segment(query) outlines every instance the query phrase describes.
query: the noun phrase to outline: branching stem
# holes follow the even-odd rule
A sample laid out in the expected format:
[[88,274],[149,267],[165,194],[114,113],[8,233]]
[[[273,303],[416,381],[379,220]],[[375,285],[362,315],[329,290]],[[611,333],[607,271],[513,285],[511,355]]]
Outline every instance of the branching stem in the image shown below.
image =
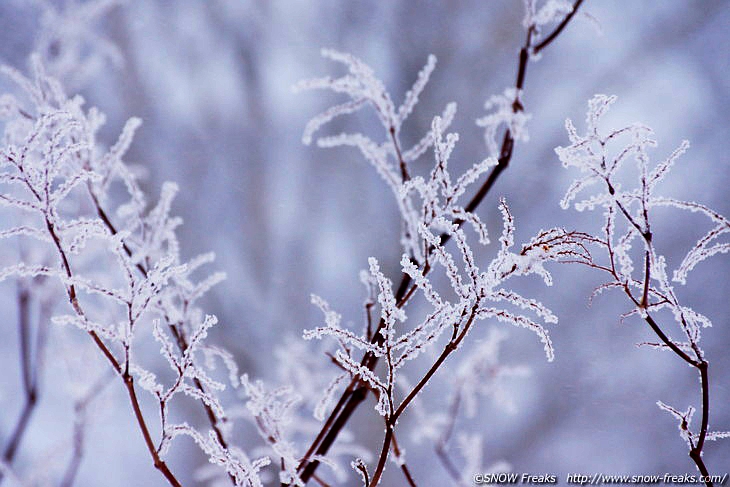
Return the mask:
[[625,282],[619,274],[615,261],[615,254],[611,243],[610,224],[605,228],[606,241],[600,243],[606,247],[610,263],[610,268],[600,266],[593,262],[588,263],[592,267],[607,271],[641,313],[642,317],[662,343],[686,363],[696,369],[700,376],[702,402],[701,411],[701,426],[696,444],[691,441],[689,455],[705,479],[705,487],[713,487],[707,468],[702,457],[702,453],[708,431],[710,405],[709,400],[709,388],[708,363],[703,357],[701,350],[689,331],[684,317],[680,315],[681,323],[688,338],[694,357],[675,343],[665,332],[649,311],[649,296],[652,292],[662,297],[663,301],[678,305],[672,291],[666,296],[651,288],[652,271],[651,266],[654,250],[649,221],[647,200],[646,178],[642,177],[642,197],[641,204],[643,224],[636,218],[616,196],[616,191],[608,177],[604,177],[608,192],[613,198],[613,203],[634,231],[643,239],[645,248],[644,277],[641,286],[641,295],[637,298],[632,291],[632,284],[640,284],[635,282]]
[[[302,481],[306,483],[311,479],[319,465],[318,460],[310,460],[315,455],[326,455],[328,451],[354,412],[367,395],[368,388],[358,378],[354,378],[347,387],[299,464],[298,470]],[[568,24],[584,0],[576,0],[571,13],[542,41],[536,46],[532,45],[535,28],[529,28],[526,40],[520,51],[516,82],[517,96],[523,87],[531,48],[535,54],[542,50],[555,40]],[[513,153],[514,137],[508,127],[503,137],[498,163],[492,170],[477,192],[465,207],[465,211],[474,212],[489,192],[500,175],[508,166]],[[411,280],[407,274],[403,274],[395,296],[398,307],[404,306],[416,289],[410,288]],[[448,352],[437,360],[438,366],[429,371],[419,384],[417,391],[403,402],[393,416],[394,422],[441,364],[452,351]],[[362,357],[361,365],[371,370],[375,367],[379,359],[369,352]],[[372,342],[380,344],[382,336],[379,332],[385,324],[382,318],[373,335]],[[513,112],[518,113],[525,109],[517,98],[512,106]],[[401,157],[400,162],[403,181],[407,180],[408,174]],[[385,430],[388,445],[393,433],[390,427]],[[440,239],[443,245],[450,239],[450,234],[443,234]],[[377,485],[380,475],[374,475],[369,485]],[[388,448],[384,448],[379,464],[384,466],[383,454],[387,457]],[[390,134],[396,147],[395,133],[391,130]],[[464,223],[462,219],[454,222],[460,226]],[[428,271],[424,267],[424,276]]]

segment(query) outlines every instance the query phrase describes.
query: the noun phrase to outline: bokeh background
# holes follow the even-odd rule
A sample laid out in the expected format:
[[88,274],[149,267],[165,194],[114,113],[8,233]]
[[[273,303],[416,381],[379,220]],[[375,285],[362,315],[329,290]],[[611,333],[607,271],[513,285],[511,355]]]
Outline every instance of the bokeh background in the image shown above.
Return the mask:
[[[302,78],[341,73],[341,67],[319,57],[321,46],[350,52],[372,65],[398,103],[430,53],[437,55],[438,66],[403,132],[404,146],[417,141],[449,100],[459,104],[453,128],[462,137],[451,163],[456,174],[487,155],[482,132],[473,121],[484,114],[483,101],[514,83],[518,49],[524,39],[522,2],[514,0],[410,1],[141,1],[111,6],[104,15],[90,22],[89,39],[112,46],[94,73],[65,72],[64,83],[108,115],[102,136],[111,144],[128,116],[140,116],[144,122],[126,159],[146,169],[145,189],[154,196],[164,180],[175,180],[182,190],[173,210],[186,220],[179,234],[186,256],[213,250],[228,279],[209,294],[205,309],[222,321],[212,337],[232,350],[245,373],[272,381],[276,347],[322,321],[320,312],[309,303],[310,292],[323,296],[348,320],[360,326],[363,293],[357,274],[374,255],[392,278],[399,277],[398,213],[387,187],[356,151],[302,146],[301,135],[307,120],[340,98],[324,92],[293,94],[291,86]],[[528,125],[530,141],[518,144],[511,164],[478,211],[494,234],[501,229],[497,201],[504,195],[514,212],[520,241],[552,225],[597,232],[601,216],[560,210],[558,202],[574,175],[562,168],[552,149],[567,142],[563,122],[569,116],[582,125],[587,101],[595,92],[620,96],[606,122],[615,127],[639,120],[654,128],[659,144],[654,160],[667,156],[685,137],[693,144],[662,187],[665,194],[702,202],[730,216],[728,149],[730,4],[721,0],[685,1],[586,0],[584,9],[600,22],[600,34],[593,22],[579,16],[528,70],[524,102],[532,118]],[[537,340],[527,331],[513,329],[501,355],[506,364],[529,364],[533,375],[514,383],[515,412],[509,414],[486,400],[469,428],[484,433],[483,464],[505,459],[517,473],[695,473],[673,419],[654,405],[658,399],[683,409],[699,402],[697,375],[672,355],[634,346],[650,336],[643,322],[617,318],[630,308],[621,295],[604,294],[588,307],[588,295],[602,278],[586,269],[553,266],[556,284],[551,289],[532,279],[519,284],[520,290],[545,302],[561,319],[550,331],[558,358],[548,365]],[[120,393],[112,391],[93,426],[77,486],[163,485],[163,478],[153,469]],[[730,322],[730,260],[723,255],[700,265],[678,292],[682,301],[713,319],[714,327],[703,332],[703,343],[711,368],[711,429],[730,430]],[[38,2],[0,2],[0,62],[26,70],[28,56],[55,26]],[[70,434],[63,389],[46,380],[47,392],[16,464],[19,471],[38,468],[38,460]],[[12,285],[2,284],[0,439],[5,438],[20,406]],[[674,266],[710,225],[701,217],[661,212],[655,238]],[[431,449],[405,437],[404,444],[419,485],[451,485]],[[382,431],[368,404],[354,417],[354,429],[366,445],[376,445]],[[328,126],[324,131],[356,130],[381,138],[376,118],[365,112]],[[707,443],[705,460],[713,474],[730,471],[730,441]],[[183,446],[175,467],[191,479],[202,458]],[[424,402],[442,408],[446,382],[435,382]],[[425,175],[430,170],[431,158],[425,157],[411,171]],[[261,444],[249,430],[238,444]],[[477,252],[485,264],[495,250],[488,247]],[[403,482],[392,467],[386,485]],[[404,428],[418,428],[406,418]]]

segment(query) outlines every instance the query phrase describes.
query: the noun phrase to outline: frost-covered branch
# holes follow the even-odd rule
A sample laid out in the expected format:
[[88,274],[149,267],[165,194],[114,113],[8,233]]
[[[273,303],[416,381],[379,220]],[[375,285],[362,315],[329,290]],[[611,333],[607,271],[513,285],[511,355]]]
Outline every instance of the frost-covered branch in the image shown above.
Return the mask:
[[[679,157],[687,151],[689,144],[686,140],[664,160],[654,165],[650,163],[648,150],[656,146],[651,129],[639,123],[603,134],[599,126],[602,118],[616,100],[615,96],[596,95],[589,103],[585,135],[579,135],[572,121],[567,120],[566,125],[571,145],[557,148],[556,152],[565,167],[580,169],[581,174],[571,185],[561,203],[564,209],[573,204],[578,211],[602,208],[605,220],[601,236],[591,237],[590,244],[599,248],[605,261],[597,260],[591,255],[581,263],[608,273],[611,280],[598,287],[594,294],[610,288],[622,289],[634,308],[622,316],[639,315],[659,338],[660,343],[645,343],[655,348],[669,350],[698,371],[701,390],[701,423],[698,433],[691,430],[692,406],[684,414],[660,401],[659,406],[679,419],[681,435],[688,444],[689,454],[703,476],[708,476],[708,470],[701,455],[709,432],[709,393],[708,362],[700,345],[701,329],[712,326],[709,318],[682,304],[668,275],[666,258],[660,254],[655,244],[651,216],[655,207],[669,206],[702,214],[708,217],[715,226],[690,250],[674,273],[673,281],[684,284],[688,272],[700,262],[718,253],[726,252],[727,242],[708,246],[730,229],[728,220],[702,204],[680,201],[654,194],[656,187],[666,176]],[[666,325],[660,323],[655,316],[666,309],[683,337],[675,338]],[[628,173],[633,173],[639,184],[625,189],[618,182]],[[636,164],[634,171],[625,166],[632,156]],[[631,248],[634,240],[640,240],[641,250]],[[620,220],[626,225],[621,231]],[[589,195],[578,199],[583,192]]]
[[[433,308],[422,322],[406,328],[407,318],[403,302],[398,301],[390,280],[384,276],[376,259],[369,260],[371,280],[376,284],[380,315],[380,323],[374,337],[360,336],[340,326],[340,317],[319,296],[312,299],[325,314],[325,326],[304,333],[306,338],[335,337],[341,346],[333,358],[351,377],[377,392],[376,412],[383,417],[386,431],[379,459],[370,481],[371,486],[377,485],[381,478],[395,433],[395,427],[400,417],[451,355],[458,349],[474,325],[481,320],[492,319],[528,329],[536,333],[543,343],[548,360],[553,360],[554,353],[548,334],[543,325],[529,317],[500,306],[504,304],[533,312],[548,323],[555,323],[558,319],[543,305],[504,288],[505,281],[514,276],[537,274],[549,285],[553,282],[544,265],[548,261],[587,258],[575,235],[556,229],[541,232],[518,252],[514,252],[514,220],[505,202],[500,204],[504,228],[496,258],[482,271],[476,261],[464,230],[456,223],[453,209],[462,190],[454,190],[448,168],[448,162],[457,136],[450,134],[444,137],[440,129],[440,118],[436,117],[433,122],[435,165],[428,180],[416,177],[404,183],[402,191],[405,197],[414,191],[419,198],[413,200],[412,207],[417,208],[418,238],[417,246],[428,259],[428,268],[420,269],[409,254],[404,254],[401,261],[403,272],[416,287],[423,290],[425,301]],[[432,348],[443,348],[425,373],[399,402],[394,394],[400,372],[406,363],[419,357]],[[358,349],[384,361],[386,370],[379,376],[373,367],[352,357],[352,349]],[[437,290],[427,273],[436,268],[442,269],[450,284],[448,295]],[[472,215],[473,226],[482,244],[489,244],[485,227],[477,215]],[[457,247],[458,257],[452,254],[440,240],[441,232],[447,232]],[[476,179],[468,175],[458,181]]]
[[[0,271],[2,278],[18,277],[55,280],[63,288],[68,305],[62,313],[54,312],[53,322],[57,325],[72,325],[86,332],[125,387],[132,410],[153,463],[171,485],[181,485],[164,458],[173,439],[182,432],[194,438],[214,463],[224,466],[234,485],[257,485],[257,474],[240,451],[228,446],[223,429],[226,417],[218,396],[225,386],[208,375],[217,357],[230,370],[229,379],[234,388],[239,384],[235,364],[226,350],[206,345],[205,339],[216,318],[204,315],[195,302],[224,276],[218,272],[196,283],[191,275],[214,258],[210,253],[182,263],[175,231],[181,220],[170,216],[171,203],[177,189],[174,184],[164,184],[158,203],[150,208],[133,172],[122,160],[140,123],[136,118],[128,121],[116,143],[106,150],[95,139],[104,118],[97,109],[84,110],[81,97],[67,98],[58,82],[46,73],[36,58],[34,77],[30,79],[8,67],[2,69],[34,104],[26,108],[12,95],[5,95],[5,140],[0,161],[0,181],[3,185],[0,203],[14,211],[17,225],[1,233],[5,239],[12,238],[38,246],[21,264],[11,264]],[[169,409],[174,400],[186,396],[202,403],[211,424],[211,435],[197,434],[171,423]],[[142,333],[157,341],[174,378],[170,384],[162,384],[137,355],[135,341]],[[140,387],[151,394],[158,401],[160,440],[153,439],[150,417],[145,416],[138,392]],[[110,193],[118,188],[125,190],[129,200],[121,204],[111,201]],[[119,228],[114,225],[107,208],[115,206]]]
[[[507,125],[499,152],[477,164],[453,183],[448,175],[447,161],[459,136],[455,134],[442,135],[454,117],[455,105],[448,104],[441,117],[435,117],[430,131],[411,149],[402,151],[396,136],[426,83],[435,63],[435,58],[430,57],[400,109],[396,109],[382,82],[375,77],[371,69],[352,56],[327,50],[322,55],[346,64],[350,73],[340,78],[320,78],[299,83],[297,89],[326,89],[348,95],[350,101],[334,107],[317,116],[308,124],[303,137],[305,143],[311,143],[313,134],[334,117],[351,113],[367,105],[374,108],[387,134],[384,142],[378,144],[363,134],[343,134],[319,139],[317,144],[323,147],[346,145],[357,147],[391,188],[401,214],[402,226],[401,240],[406,260],[404,270],[422,267],[420,285],[412,279],[417,272],[405,272],[393,294],[396,309],[405,306],[418,287],[423,287],[429,301],[434,297],[424,282],[432,267],[433,254],[455,235],[452,226],[459,232],[462,224],[468,221],[477,232],[481,242],[487,242],[486,230],[474,212],[511,160],[515,138],[524,138],[523,126],[527,118],[519,98],[524,83],[529,54],[538,38],[548,41],[539,49],[544,48],[562,31],[581,2],[579,0],[565,19],[553,14],[545,23],[560,22],[553,33],[542,39],[536,21],[528,24],[526,41],[520,53],[516,87],[508,104],[488,103],[488,108],[497,107],[497,115],[480,122],[486,129],[488,146],[494,148],[490,141],[502,124]],[[320,463],[311,457],[325,455],[352,413],[365,398],[368,388],[357,384],[369,375],[364,370],[373,370],[381,357],[390,355],[391,350],[368,350],[360,341],[351,345],[365,351],[363,357],[351,371],[353,378],[300,463],[301,478],[306,483],[312,476]],[[434,149],[436,164],[429,178],[414,176],[406,164],[416,161],[432,145]],[[444,323],[437,310],[417,333],[429,341],[437,340],[443,330],[436,323]],[[540,332],[541,327],[530,320],[482,309],[479,318],[493,317],[515,322]],[[371,336],[363,340],[381,348],[389,335],[386,317],[382,318]],[[458,205],[457,200],[465,191],[466,186],[475,182],[486,172],[490,173],[475,194],[466,204]],[[386,439],[377,470],[382,471],[392,431],[386,426]],[[447,274],[454,282],[459,280],[447,260]],[[418,346],[402,357],[417,356],[423,347]],[[469,319],[468,313],[462,316],[462,331]],[[551,351],[547,335],[543,334],[546,350]],[[385,410],[386,404],[379,398],[379,410]],[[423,201],[420,209],[415,198],[416,194]],[[379,482],[379,475],[371,478],[371,483]],[[388,363],[389,370],[395,367],[397,363]],[[424,228],[432,236],[425,239]],[[418,390],[429,380],[427,376]],[[364,380],[371,387],[373,380]],[[457,288],[457,296],[464,290]],[[432,375],[440,364],[435,364]]]

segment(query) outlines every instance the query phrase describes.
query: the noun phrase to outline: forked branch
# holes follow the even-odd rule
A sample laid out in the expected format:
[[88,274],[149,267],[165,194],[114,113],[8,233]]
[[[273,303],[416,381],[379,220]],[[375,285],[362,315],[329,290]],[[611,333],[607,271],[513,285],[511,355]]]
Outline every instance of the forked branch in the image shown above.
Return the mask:
[[[367,396],[368,388],[360,379],[354,378],[348,385],[305,454],[302,458],[298,469],[302,482],[308,482],[316,472],[320,462],[311,458],[326,455],[329,449],[347,423],[354,412]],[[530,54],[536,54],[544,49],[556,39],[573,17],[584,0],[576,0],[573,6],[573,11],[562,20],[557,27],[538,44],[534,45],[535,26],[528,28],[526,40],[520,51],[515,86],[515,97],[511,106],[512,113],[517,114],[525,110],[518,97],[524,85]],[[513,153],[515,138],[508,125],[503,136],[497,162],[486,179],[464,208],[466,212],[473,213],[488,194],[503,171],[508,167]],[[394,296],[398,307],[403,307],[415,290],[410,276],[404,272]],[[373,371],[378,362],[378,357],[367,351],[359,363],[363,367]],[[372,336],[372,344],[383,345],[381,331],[386,324],[381,319]],[[431,268],[428,257],[434,248],[428,247],[424,263],[415,263],[423,266],[424,276]],[[398,152],[402,180],[406,182],[410,177],[402,161],[402,155]],[[447,233],[441,236],[441,243],[445,244],[452,236]],[[464,219],[457,219],[453,222],[459,227],[464,223]],[[400,415],[411,400],[401,404]],[[376,485],[379,474],[370,481],[370,485]],[[392,436],[391,428],[386,428],[386,435]],[[450,352],[443,356],[442,363]],[[383,450],[387,456],[388,447]],[[425,378],[422,387],[429,378]]]

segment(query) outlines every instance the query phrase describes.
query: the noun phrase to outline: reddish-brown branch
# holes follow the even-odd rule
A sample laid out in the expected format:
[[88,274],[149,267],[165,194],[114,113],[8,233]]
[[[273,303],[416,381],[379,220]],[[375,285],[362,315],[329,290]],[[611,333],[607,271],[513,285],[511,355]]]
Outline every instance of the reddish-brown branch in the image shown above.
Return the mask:
[[20,346],[20,353],[22,381],[24,389],[27,395],[34,395],[36,387],[36,379],[34,371],[31,348],[30,344],[31,340],[30,319],[30,294],[28,290],[21,287],[18,291],[18,327]]
[[[705,486],[714,487],[709,478],[709,473],[702,457],[702,452],[708,431],[709,417],[709,388],[708,363],[703,357],[698,345],[691,336],[683,317],[681,321],[687,335],[695,357],[693,358],[669,338],[662,328],[648,312],[649,300],[649,295],[652,290],[650,286],[653,246],[646,201],[641,200],[644,224],[642,226],[618,199],[614,199],[614,204],[629,223],[643,239],[645,246],[644,278],[640,298],[635,297],[628,282],[623,282],[616,269],[609,228],[606,226],[606,242],[602,242],[607,248],[611,268],[604,267],[603,270],[607,271],[623,289],[625,293],[637,308],[642,310],[642,315],[644,320],[661,341],[667,347],[685,362],[698,370],[700,377],[702,404],[700,433],[696,444],[691,444],[689,455],[705,479]],[[615,196],[615,189],[608,178],[604,178],[609,194]],[[644,187],[643,198],[647,197],[645,177],[641,179]],[[664,297],[666,302],[676,302],[676,298]],[[591,263],[591,267],[600,267]]]
[[[220,425],[221,419],[217,417],[212,407],[201,400],[200,402],[205,410],[206,416],[216,436],[217,440],[223,448],[228,448],[228,443],[224,435]],[[116,235],[118,232],[115,226],[101,205],[92,187],[87,185],[88,192],[96,209],[97,214],[112,235]],[[175,340],[176,345],[181,352],[185,352],[189,346],[186,338],[181,328],[166,316],[164,317]],[[205,387],[198,378],[194,378],[193,382],[196,388],[203,394],[207,394]],[[147,268],[141,263],[137,263],[136,268],[143,277],[147,278],[148,274]],[[132,257],[132,251],[126,243],[123,243],[123,249],[127,256]],[[235,485],[235,478],[229,474],[229,478],[232,484]]]
[[[650,326],[655,333],[672,351],[686,362],[696,368],[700,372],[701,394],[702,394],[701,429],[697,444],[690,450],[689,455],[705,478],[709,477],[709,473],[702,457],[702,452],[708,431],[709,415],[710,404],[709,403],[709,390],[708,363],[699,356],[695,359],[691,358],[681,349],[669,339],[653,318],[647,314],[645,320]],[[705,482],[707,487],[713,487],[713,483],[708,478]]]
[[577,0],[574,4],[572,10],[554,30],[542,41],[535,46],[533,52],[537,54],[555,40],[558,36],[564,29],[572,19],[577,12],[584,0]]
[[[116,235],[118,231],[100,204],[93,191],[89,187],[89,192],[96,209],[98,215],[112,235]],[[206,412],[206,414],[213,428],[218,440],[224,448],[227,448],[227,443],[219,426],[219,421],[211,407],[202,402]],[[184,352],[189,346],[186,339],[179,326],[165,317],[176,344],[181,352]],[[143,277],[147,278],[148,272],[143,263],[137,263],[136,267]],[[206,392],[201,382],[197,378],[193,380],[197,389],[204,393]],[[128,256],[132,258],[132,252],[128,245],[123,244],[123,249]]]
[[431,378],[446,360],[450,354],[456,350],[467,334],[474,321],[479,304],[478,300],[473,306],[465,324],[458,329],[455,328],[455,338],[449,341],[440,355],[426,373],[401,403],[394,413],[392,419],[394,425],[400,416],[415,398],[426,385]]
[[[137,397],[133,379],[129,373],[128,369],[123,370],[122,366],[107,346],[95,331],[89,329],[88,334],[106,358],[114,370],[123,380],[139,427],[149,452],[152,457],[154,466],[158,469],[173,487],[183,487],[160,456],[154,445]],[[53,224],[47,214],[45,220],[46,226],[58,253],[64,271],[69,281],[73,281],[73,275],[68,258]],[[78,300],[74,283],[66,284],[66,289],[70,303],[76,314],[82,319],[87,318]]]
[[709,472],[702,458],[702,452],[708,431],[709,413],[709,388],[708,365],[706,361],[702,360],[697,366],[700,371],[701,386],[702,394],[702,408],[701,429],[698,441],[694,448],[691,449],[689,455],[694,462],[701,473],[706,479],[705,483],[707,487],[713,487],[713,483],[709,479]]
[[[8,464],[9,465],[13,460],[24,435],[26,431],[32,414],[37,403],[37,397],[34,392],[26,397],[24,406],[17,421],[14,429],[3,452],[3,463]],[[0,480],[2,480],[2,473],[0,473]]]
[[[302,459],[298,468],[301,480],[306,483],[311,479],[319,465],[318,461],[310,459],[314,455],[325,455],[366,395],[368,390],[356,377],[350,383],[325,422],[322,428]],[[465,207],[466,212],[474,212],[481,203],[503,171],[507,168],[513,154],[514,142],[513,135],[508,128],[505,132],[497,164],[492,170],[483,184]],[[527,39],[520,52],[516,84],[518,95],[524,84],[534,29],[528,29]],[[543,49],[555,39],[569,22],[583,0],[576,0],[572,13],[567,16],[545,40],[536,46],[535,53]],[[414,289],[409,293],[410,277],[404,273],[394,297],[401,308],[407,301],[404,297],[413,295]],[[372,370],[379,360],[369,352],[364,355],[360,364]],[[372,340],[378,344],[382,337],[378,332],[385,323],[381,319]],[[525,110],[518,99],[512,106],[514,113]],[[442,243],[448,242],[450,235],[441,235]],[[463,220],[456,220],[457,225],[463,225]]]
[[317,475],[313,475],[313,479],[322,487],[331,487],[330,485],[318,476]]
[[385,467],[388,452],[390,448],[393,437],[393,431],[399,418],[406,409],[423,389],[433,376],[441,367],[450,354],[456,350],[467,334],[474,321],[479,304],[478,300],[473,306],[465,323],[461,326],[455,323],[454,330],[454,337],[446,345],[443,351],[417,384],[413,388],[401,403],[393,414],[386,418],[386,434],[384,438],[378,463],[369,487],[375,487],[379,482]]
[[398,139],[395,127],[391,125],[389,132],[394,149],[396,157],[398,161],[401,173],[401,177],[403,182],[410,180],[410,176],[407,168],[407,164],[402,155],[402,153]]
[[378,462],[368,487],[374,487],[378,485],[381,477],[384,470],[391,444],[391,440],[393,436],[393,426],[389,419],[386,422],[386,432],[381,449]]
[[[33,413],[38,404],[40,393],[39,384],[45,346],[46,331],[45,327],[49,310],[42,302],[36,320],[36,328],[35,347],[31,347],[31,339],[32,331],[31,316],[32,292],[21,282],[18,289],[18,331],[20,350],[20,357],[21,380],[25,402],[2,454],[2,462],[9,466],[13,461],[27,430]],[[0,471],[0,483],[2,483],[3,475]]]

